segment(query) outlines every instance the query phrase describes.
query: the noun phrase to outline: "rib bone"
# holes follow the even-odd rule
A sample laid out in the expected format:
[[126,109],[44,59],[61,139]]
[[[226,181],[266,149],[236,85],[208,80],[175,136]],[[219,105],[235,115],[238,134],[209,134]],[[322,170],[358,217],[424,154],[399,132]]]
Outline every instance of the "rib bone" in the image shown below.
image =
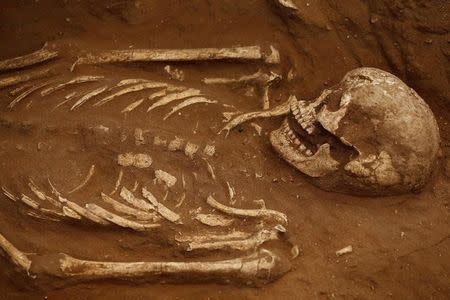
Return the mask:
[[142,210],[143,211],[155,211],[156,207],[143,199],[134,196],[133,193],[123,186],[120,193],[120,195],[124,200],[138,209]]
[[286,215],[278,211],[273,210],[269,209],[240,209],[223,205],[217,201],[211,196],[208,196],[207,203],[214,208],[224,213],[237,216],[244,217],[260,218],[267,219],[273,219],[286,225],[288,221]]
[[195,89],[189,89],[184,91],[177,93],[176,92],[163,97],[153,104],[148,108],[147,112],[149,112],[154,109],[161,106],[166,105],[171,102],[191,97],[200,95],[201,93],[199,90]]
[[93,105],[96,106],[101,106],[111,101],[115,98],[125,94],[140,91],[147,89],[160,88],[167,87],[167,83],[155,82],[145,82],[143,83],[138,84],[122,89],[115,93],[100,100]]
[[23,92],[19,95],[12,101],[10,103],[8,106],[9,109],[11,109],[21,101],[29,95],[35,91],[52,83],[52,81],[48,81],[32,87]]
[[[226,131],[226,137],[230,130],[243,123],[257,118],[265,118],[278,116],[287,115],[290,111],[290,99],[284,103],[270,110],[259,111],[242,114],[235,118],[226,125],[219,133]],[[290,97],[295,97],[294,95]]]
[[34,52],[21,56],[13,58],[0,61],[0,71],[16,69],[22,68],[26,67],[49,60],[58,56],[58,52],[45,49],[45,45],[43,48]]
[[91,76],[87,75],[89,76],[82,76],[76,77],[66,82],[61,83],[57,85],[46,89],[41,92],[41,96],[46,96],[67,86],[70,85],[82,83],[99,81],[99,80],[104,78],[104,76]]
[[177,214],[159,202],[157,200],[153,194],[144,187],[143,189],[142,187],[142,195],[154,206],[156,211],[163,217],[168,220],[174,223],[181,224],[182,224],[181,217]]
[[143,221],[154,220],[156,219],[156,215],[152,213],[151,213],[131,207],[119,202],[103,193],[102,192],[101,196],[104,202],[108,203],[109,204],[117,211],[124,214],[135,217],[138,220]]
[[122,113],[127,113],[132,111],[138,107],[144,102],[145,98],[143,98],[138,100],[137,100],[133,102],[126,107],[120,112]]
[[190,98],[173,107],[171,111],[165,115],[163,119],[165,120],[171,116],[171,115],[184,108],[191,105],[201,103],[214,104],[218,102],[214,100],[210,100],[203,97],[192,97],[194,98]]
[[70,110],[72,110],[76,109],[92,98],[103,92],[107,89],[107,86],[102,86],[102,87],[95,89],[92,91],[86,94],[82,97],[72,106]]
[[161,226],[158,224],[143,224],[133,221],[124,218],[118,215],[114,214],[95,204],[91,203],[86,205],[86,209],[90,212],[97,216],[121,227],[128,228],[138,231],[142,231]]
[[80,184],[76,187],[67,193],[70,194],[71,194],[79,190],[85,186],[87,184],[94,174],[95,170],[95,165],[92,165],[86,177],[81,184]]
[[35,79],[47,77],[51,75],[50,69],[45,69],[43,70],[39,70],[33,71],[23,74],[22,73],[8,77],[1,78],[0,81],[0,89],[17,84],[29,81]]
[[61,203],[77,213],[78,214],[87,219],[97,224],[104,225],[110,225],[110,222],[92,213],[84,208],[73,202],[58,195],[58,199]]
[[226,227],[231,225],[234,221],[233,219],[227,218],[223,216],[214,214],[198,214],[193,218],[196,220],[200,222],[205,225],[207,225],[213,227],[219,226],[222,227]]

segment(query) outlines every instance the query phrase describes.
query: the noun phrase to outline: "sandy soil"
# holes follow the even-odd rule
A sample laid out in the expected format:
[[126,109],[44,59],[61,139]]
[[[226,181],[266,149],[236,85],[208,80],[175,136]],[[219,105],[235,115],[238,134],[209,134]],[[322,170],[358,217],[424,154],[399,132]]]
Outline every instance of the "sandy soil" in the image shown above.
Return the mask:
[[[284,81],[270,91],[272,105],[278,104],[294,92],[299,98],[314,99],[324,87],[337,83],[347,71],[360,66],[374,66],[392,72],[401,78],[424,98],[435,114],[441,130],[442,155],[432,180],[423,193],[379,198],[368,198],[325,192],[315,187],[278,157],[271,148],[267,134],[282,123],[279,118],[257,122],[263,127],[263,135],[259,137],[251,126],[245,125],[232,132],[227,139],[215,134],[222,125],[222,109],[217,106],[203,106],[165,122],[161,121],[162,111],[149,119],[144,111],[125,119],[119,111],[133,99],[126,97],[101,111],[85,109],[76,114],[67,114],[67,108],[52,112],[51,108],[61,100],[62,93],[44,99],[36,98],[29,108],[8,112],[5,108],[11,99],[6,90],[1,93],[1,119],[22,123],[22,130],[1,129],[1,183],[20,188],[29,176],[38,177],[43,172],[54,177],[57,185],[65,189],[75,186],[95,160],[102,176],[77,195],[81,198],[100,191],[102,186],[113,186],[119,169],[107,160],[115,155],[111,148],[127,151],[127,147],[117,141],[119,135],[105,138],[85,129],[99,124],[112,128],[119,128],[130,137],[135,127],[149,128],[149,134],[170,137],[181,135],[199,144],[215,142],[218,154],[214,161],[220,171],[218,175],[233,183],[240,200],[265,199],[267,206],[287,213],[289,217],[289,239],[300,246],[300,256],[292,262],[292,270],[275,282],[258,288],[232,285],[101,282],[70,285],[34,284],[18,274],[5,259],[0,259],[0,293],[4,299],[154,299],[270,299],[281,297],[288,299],[448,299],[450,295],[450,95],[449,83],[450,71],[450,5],[447,1],[395,0],[295,1],[300,9],[299,15],[290,15],[267,1],[49,1],[1,1],[0,11],[0,59],[22,55],[38,49],[46,42],[61,51],[63,57],[54,64],[60,76],[69,78],[67,67],[81,52],[105,49],[219,47],[239,45],[274,45],[281,51],[282,63],[276,69],[285,75],[293,68],[297,77],[291,82]],[[20,248],[42,253],[63,251],[80,256],[129,260],[138,255],[142,258],[183,259],[183,253],[160,246],[165,237],[162,233],[151,237],[73,225],[66,226],[26,218],[2,197],[0,205],[0,227]],[[185,72],[185,86],[201,87],[200,79],[209,76],[244,75],[266,67],[255,63],[184,63],[173,65]],[[162,63],[79,67],[74,74],[96,73],[115,80],[129,76],[168,80]],[[207,88],[207,93],[243,111],[259,109],[259,97],[245,97],[245,89]],[[208,173],[196,163],[187,163],[182,155],[168,155],[151,148],[157,165],[175,173],[195,171],[206,178]],[[226,186],[215,187],[203,180],[201,185],[191,184],[192,207],[200,203],[206,194],[214,191],[219,198],[226,198]],[[335,251],[349,245],[353,246],[353,254],[336,258]],[[36,151],[36,144],[43,141],[54,151]],[[74,128],[80,129],[81,140],[66,132]],[[127,179],[130,185],[142,174],[137,172]],[[245,175],[263,173],[262,179]]]

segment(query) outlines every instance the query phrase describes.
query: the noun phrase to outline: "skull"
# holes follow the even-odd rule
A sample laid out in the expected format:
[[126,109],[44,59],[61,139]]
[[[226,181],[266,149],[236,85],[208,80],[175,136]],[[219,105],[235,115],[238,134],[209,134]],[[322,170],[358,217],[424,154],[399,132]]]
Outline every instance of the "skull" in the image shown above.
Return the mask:
[[282,127],[271,133],[271,144],[284,160],[310,178],[312,183],[325,190],[360,195],[388,195],[422,190],[431,174],[438,155],[440,138],[437,123],[431,110],[421,97],[398,78],[387,72],[373,68],[360,68],[349,72],[338,85],[326,90],[313,102],[298,101],[293,95],[290,100],[291,113],[284,121]]

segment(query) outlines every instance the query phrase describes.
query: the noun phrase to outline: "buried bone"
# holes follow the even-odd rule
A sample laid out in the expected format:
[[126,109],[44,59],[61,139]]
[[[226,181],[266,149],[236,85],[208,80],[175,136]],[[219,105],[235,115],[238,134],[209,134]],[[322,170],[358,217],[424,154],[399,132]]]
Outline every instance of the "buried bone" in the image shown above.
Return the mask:
[[13,58],[0,61],[0,71],[17,69],[26,67],[30,66],[50,60],[58,56],[58,51],[51,51],[47,49],[45,44],[44,47],[34,52],[21,56]]
[[155,170],[155,174],[154,172],[155,177],[158,182],[163,183],[168,187],[172,187],[176,184],[177,180],[177,178],[170,174],[162,170]]
[[54,92],[64,88],[67,86],[76,84],[92,82],[96,82],[105,77],[103,76],[92,76],[88,75],[86,76],[82,76],[76,77],[66,82],[58,84],[58,85],[47,88],[40,92],[41,96],[46,96]]
[[181,217],[177,214],[159,202],[151,192],[144,187],[142,190],[142,194],[144,198],[148,200],[155,208],[156,212],[158,212],[161,216],[170,221],[174,223],[181,224],[182,224]]
[[270,53],[266,55],[259,46],[249,46],[245,47],[221,48],[176,49],[145,49],[123,50],[115,50],[107,51],[97,54],[88,54],[82,57],[78,58],[76,62],[71,66],[72,71],[76,65],[85,64],[99,64],[121,62],[134,62],[141,61],[145,62],[193,61],[230,60],[263,60],[271,64],[279,63],[279,55],[277,50],[271,46]]
[[25,82],[36,79],[48,77],[52,75],[52,73],[50,69],[45,69],[43,70],[39,70],[31,71],[27,73],[21,73],[17,75],[14,75],[7,77],[0,78],[0,89],[10,86]]
[[93,104],[95,106],[101,106],[113,100],[118,97],[126,94],[140,91],[148,89],[163,88],[167,87],[167,83],[155,82],[144,82],[142,83],[136,84],[118,91],[117,92],[102,99]]
[[193,97],[188,99],[173,107],[171,111],[164,116],[163,120],[165,120],[171,116],[171,115],[184,108],[194,104],[198,104],[202,103],[207,104],[215,104],[218,102],[214,100],[210,100],[203,97]]
[[152,163],[152,159],[148,154],[142,153],[135,153],[127,152],[129,153],[119,154],[117,160],[118,164],[125,167],[129,167],[132,166],[138,168],[146,168],[150,167]]
[[103,193],[101,193],[101,197],[104,202],[109,204],[118,212],[122,213],[126,215],[131,216],[140,221],[147,221],[151,220],[153,221],[157,219],[156,214],[152,213],[134,208],[120,202],[110,197]]

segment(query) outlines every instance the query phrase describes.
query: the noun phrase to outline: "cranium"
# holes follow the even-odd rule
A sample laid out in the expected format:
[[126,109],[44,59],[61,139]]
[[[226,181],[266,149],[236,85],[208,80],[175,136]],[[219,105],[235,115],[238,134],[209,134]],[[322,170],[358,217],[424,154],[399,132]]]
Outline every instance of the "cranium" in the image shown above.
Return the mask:
[[310,103],[291,98],[291,113],[284,121],[283,126],[271,133],[271,142],[276,151],[291,165],[308,176],[314,184],[326,190],[362,195],[386,195],[417,191],[423,188],[429,178],[438,155],[440,138],[437,123],[431,110],[421,97],[398,78],[391,74],[375,68],[360,68],[347,73],[338,85],[324,91],[314,102]]

